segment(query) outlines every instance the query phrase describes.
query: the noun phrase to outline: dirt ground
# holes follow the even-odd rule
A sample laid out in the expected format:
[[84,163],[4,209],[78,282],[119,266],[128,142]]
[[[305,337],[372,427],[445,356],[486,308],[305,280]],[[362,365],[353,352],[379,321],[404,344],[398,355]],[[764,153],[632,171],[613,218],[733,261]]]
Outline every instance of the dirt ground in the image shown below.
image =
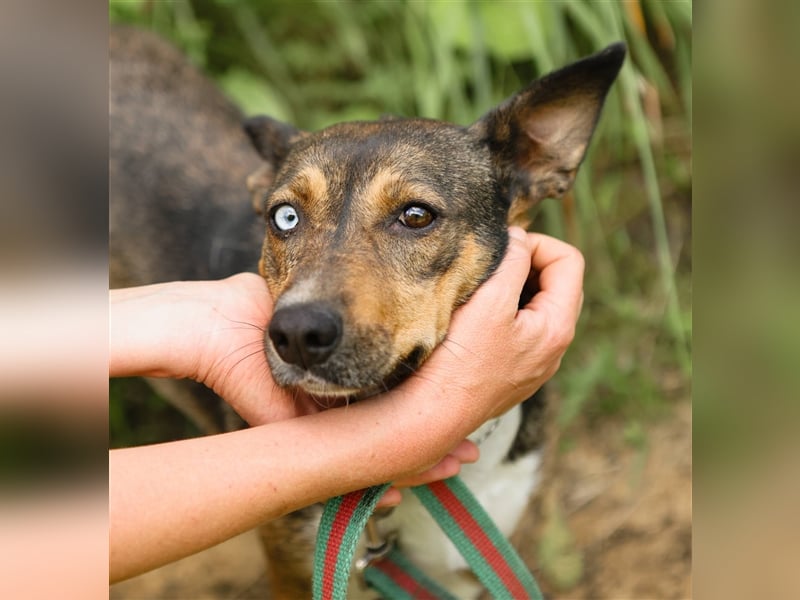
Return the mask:
[[[559,452],[549,468],[542,492],[533,502],[515,537],[516,546],[537,577],[547,598],[638,600],[691,598],[692,505],[691,404],[687,401],[676,406],[670,417],[645,426],[643,434],[634,445],[626,438],[624,422],[610,421],[592,429],[585,423],[579,425],[571,449]],[[525,544],[525,539],[538,541]]]
[[[513,540],[536,575],[546,597],[553,599],[603,599],[626,600],[684,599],[691,598],[691,525],[692,519],[691,406],[688,401],[677,404],[669,416],[644,426],[639,436],[625,435],[625,422],[608,420],[592,427],[582,422],[570,430],[567,448],[553,454],[540,495],[534,500]],[[253,531],[198,555],[110,588],[110,600],[209,599],[268,599],[268,590],[262,574],[263,558]]]

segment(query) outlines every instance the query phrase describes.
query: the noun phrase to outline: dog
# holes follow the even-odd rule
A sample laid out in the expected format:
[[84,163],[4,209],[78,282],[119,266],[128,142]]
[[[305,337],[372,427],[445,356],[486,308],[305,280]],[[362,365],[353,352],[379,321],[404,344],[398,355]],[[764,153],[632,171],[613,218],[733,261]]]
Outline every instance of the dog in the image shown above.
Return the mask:
[[[327,406],[365,400],[411,377],[446,336],[451,316],[494,271],[507,249],[507,225],[527,226],[531,209],[545,198],[561,196],[570,188],[588,147],[606,96],[624,61],[625,45],[617,44],[538,79],[467,127],[426,119],[386,118],[378,121],[342,123],[312,134],[265,116],[246,119],[243,131],[233,124],[240,115],[174,57],[175,67],[158,85],[172,90],[195,84],[199,90],[197,103],[164,101],[164,106],[122,107],[112,68],[112,185],[111,234],[112,280],[129,285],[160,279],[216,277],[247,269],[252,243],[261,247],[258,267],[276,304],[264,338],[264,351],[276,383],[311,395]],[[462,468],[463,478],[505,534],[511,533],[536,487],[542,444],[543,397],[539,394],[473,433],[482,450],[480,462]],[[460,557],[412,495],[405,493],[402,504],[379,521],[380,530],[394,535],[404,554],[459,598],[477,597],[481,589]],[[275,599],[309,597],[316,523],[322,508],[315,505],[261,527],[272,595]],[[142,131],[167,119],[182,147],[169,148],[166,134],[155,150],[138,139],[115,140],[115,101],[121,127]],[[257,227],[241,199],[244,180],[262,225]],[[213,403],[183,399],[197,414]],[[139,164],[128,147],[117,161],[114,148],[137,146]],[[347,597],[368,594],[353,580]],[[137,196],[138,205],[129,216],[130,195]],[[175,172],[185,176],[185,182],[172,181]],[[135,261],[128,250],[138,245]],[[218,427],[218,416],[207,422]]]

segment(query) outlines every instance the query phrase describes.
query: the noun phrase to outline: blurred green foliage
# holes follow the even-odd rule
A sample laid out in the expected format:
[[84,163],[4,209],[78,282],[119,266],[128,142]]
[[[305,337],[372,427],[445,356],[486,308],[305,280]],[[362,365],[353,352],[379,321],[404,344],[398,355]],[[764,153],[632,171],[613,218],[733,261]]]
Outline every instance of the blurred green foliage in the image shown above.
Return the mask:
[[116,378],[110,380],[109,391],[109,444],[111,448],[121,448],[199,436],[201,432],[175,408],[156,395],[142,378]]
[[549,200],[542,205],[535,227],[576,244],[587,258],[586,301],[575,344],[566,357],[556,383],[564,398],[561,423],[565,428],[579,415],[625,414],[632,420],[656,414],[674,398],[686,398],[691,372],[691,106],[692,2],[647,0],[621,2],[565,1],[561,2],[447,1],[328,1],[176,0],[168,3],[149,0],[110,1],[110,21],[131,23],[155,30],[176,43],[249,114],[264,113],[312,130],[345,120],[372,119],[385,113],[440,118],[466,125],[538,76],[618,40],[626,40],[630,57],[609,97],[593,143],[572,193],[560,203]]

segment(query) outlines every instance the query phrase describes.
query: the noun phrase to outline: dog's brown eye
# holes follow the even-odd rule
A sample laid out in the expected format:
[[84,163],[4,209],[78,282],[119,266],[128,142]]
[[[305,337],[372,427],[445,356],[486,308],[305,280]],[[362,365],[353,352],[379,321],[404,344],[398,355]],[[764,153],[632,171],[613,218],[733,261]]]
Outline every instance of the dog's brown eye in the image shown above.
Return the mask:
[[426,227],[432,223],[435,217],[432,211],[420,205],[411,205],[404,209],[399,218],[402,224],[409,228],[418,229]]

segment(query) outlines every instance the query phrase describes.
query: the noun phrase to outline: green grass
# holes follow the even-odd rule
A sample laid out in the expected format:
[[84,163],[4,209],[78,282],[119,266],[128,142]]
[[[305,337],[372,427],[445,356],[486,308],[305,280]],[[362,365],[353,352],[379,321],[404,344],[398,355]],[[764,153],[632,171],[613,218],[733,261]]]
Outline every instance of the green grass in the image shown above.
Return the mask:
[[676,396],[687,393],[691,371],[691,58],[692,3],[687,1],[594,2],[590,1],[536,2],[477,1],[473,2],[272,2],[204,0],[165,1],[110,1],[110,21],[134,23],[156,30],[177,43],[248,113],[266,113],[312,130],[343,120],[375,118],[385,113],[434,117],[467,124],[537,76],[620,39],[627,41],[631,54],[613,90],[571,198],[575,212],[564,210],[561,203],[546,201],[537,218],[537,227],[578,245],[587,257],[586,302],[576,341],[556,381],[564,399],[561,423],[565,428],[579,416],[622,415],[632,423],[657,414]]

